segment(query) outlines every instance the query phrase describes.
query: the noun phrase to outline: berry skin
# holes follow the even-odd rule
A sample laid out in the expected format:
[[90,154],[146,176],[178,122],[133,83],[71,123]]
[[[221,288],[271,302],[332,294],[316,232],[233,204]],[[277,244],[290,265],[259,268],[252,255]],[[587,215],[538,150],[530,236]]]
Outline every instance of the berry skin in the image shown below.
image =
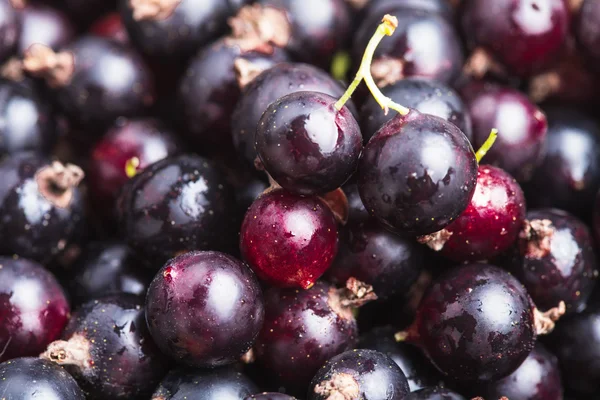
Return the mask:
[[37,358],[17,358],[0,364],[0,392],[5,400],[36,399],[73,400],[85,400],[86,398],[83,392],[78,386],[74,378],[62,368],[48,361]]
[[[269,105],[285,95],[301,91],[313,91],[327,94],[335,98],[341,97],[344,92],[344,88],[328,74],[324,71],[306,64],[290,63],[280,63],[257,76],[251,83],[246,86],[238,102],[231,118],[233,141],[236,149],[252,166],[257,156],[255,148],[255,132],[261,117]],[[354,108],[350,103],[346,105],[354,114]]]
[[78,259],[73,269],[74,274],[67,284],[74,304],[81,304],[93,299],[123,293],[129,293],[143,298],[153,277],[152,273],[147,269],[135,258],[132,250],[123,243],[109,241],[111,242],[93,242],[87,245],[83,253]]
[[376,50],[373,59],[372,70],[375,81],[381,84],[393,83],[401,79],[411,77],[417,77],[449,84],[453,82],[459,75],[464,62],[463,47],[457,31],[453,27],[452,22],[442,15],[414,7],[408,7],[391,3],[393,7],[376,9],[361,24],[354,38],[353,47],[353,60],[357,63],[361,60],[367,44],[373,33],[385,14],[390,14],[398,18],[398,25],[393,36],[383,40]]
[[299,287],[305,289],[310,288],[332,263],[338,248],[338,236],[337,225],[334,215],[323,201],[316,197],[301,197],[290,193],[282,189],[277,189],[264,194],[254,202],[245,215],[240,232],[240,250],[243,257],[258,276],[267,283],[281,287]]
[[[449,87],[439,82],[416,78],[407,78],[382,88],[382,93],[397,103],[425,114],[431,114],[447,120],[455,125],[471,140],[472,135],[470,115],[464,103],[455,91]],[[361,128],[365,142],[369,140],[382,126],[393,118],[394,114],[390,112],[386,115],[374,98],[370,97],[365,102],[360,110]]]
[[555,331],[548,337],[545,343],[550,351],[557,356],[564,386],[580,399],[594,398],[600,388],[600,312],[597,301],[589,305],[585,311],[564,320],[557,324]]
[[364,222],[370,218],[370,216],[368,212],[365,208],[359,193],[358,186],[353,180],[342,187],[343,190],[347,198],[348,202],[349,211],[348,212],[348,221],[354,223]]
[[0,61],[4,61],[12,55],[17,46],[22,27],[21,24],[21,19],[18,13],[12,5],[10,0],[0,0],[0,32],[3,39],[0,45]]
[[22,55],[32,44],[39,43],[47,46],[53,49],[58,49],[69,44],[75,37],[75,28],[69,18],[61,10],[42,4],[37,4],[26,4],[24,8],[19,12],[22,26],[17,48],[18,53]]
[[340,246],[336,258],[326,274],[327,279],[336,285],[343,285],[351,276],[372,286],[379,299],[406,293],[417,279],[422,270],[425,259],[425,249],[412,239],[403,238],[392,233],[382,227],[373,220],[368,221],[359,223],[351,222],[345,226],[340,235]]
[[408,9],[413,9],[425,11],[429,13],[437,13],[452,21],[454,17],[454,11],[450,3],[446,0],[372,0],[365,5],[369,13],[375,13],[378,15],[383,15],[390,12],[387,10],[399,9],[403,8]]
[[440,371],[452,379],[464,381],[480,380],[491,381],[505,377],[516,370],[532,350],[536,339],[533,306],[525,289],[513,276],[497,267],[485,264],[470,264],[452,269],[436,281],[429,289],[419,306],[415,322],[407,331],[397,335],[397,339],[405,339],[410,343],[418,345]]
[[513,176],[519,181],[530,180],[534,170],[541,162],[544,156],[544,145],[548,126],[545,114],[522,93],[514,89],[486,82],[479,82],[475,81],[460,89],[473,123],[473,132],[472,143],[474,148],[480,148],[488,138],[490,130],[496,128],[500,133],[496,141],[485,157],[485,162],[501,168]]
[[569,312],[579,312],[583,310],[596,284],[598,273],[598,269],[592,237],[586,225],[574,216],[557,209],[536,209],[527,213],[526,219],[519,236],[518,248],[505,258],[504,266],[524,284],[536,305],[544,311],[556,306],[560,301],[564,301]]
[[[280,49],[274,47],[271,52],[247,51],[232,41],[225,39],[218,41],[203,49],[189,64],[178,87],[178,101],[182,108],[182,116],[186,133],[192,142],[200,149],[205,148],[207,143],[231,146],[231,115],[241,94],[243,88],[252,78],[251,74],[258,74],[258,70],[266,70],[278,63],[288,61],[288,55]],[[244,66],[249,62],[248,71],[235,66]]]
[[8,80],[0,80],[0,115],[3,121],[0,131],[0,155],[10,155],[25,151],[34,151],[41,154],[48,154],[56,144],[58,137],[55,120],[52,110],[52,106],[49,100],[43,96],[32,81],[13,82]]
[[[501,169],[487,165],[479,166],[476,188],[470,203],[462,214],[443,230],[419,239],[420,243],[425,243],[444,256],[456,262],[486,260],[496,256],[509,249],[517,239],[526,213],[525,198],[519,185],[514,178]],[[558,301],[551,306],[557,305]]]
[[548,400],[563,400],[563,390],[557,358],[538,342],[533,350],[521,365],[510,375],[498,381],[477,385],[471,389],[472,395],[477,395],[487,399],[498,399],[503,396],[509,399]]
[[40,357],[64,366],[75,378],[90,400],[101,400],[147,398],[168,370],[169,364],[153,342],[146,326],[141,299],[128,293],[90,301],[79,308],[73,315],[63,335],[64,340],[58,340],[50,344],[45,352]]
[[123,24],[121,17],[119,13],[113,12],[114,13],[109,13],[99,18],[90,26],[89,33],[98,36],[114,40],[128,45],[130,42],[128,34]]
[[245,398],[244,400],[297,400],[296,398],[288,395],[287,394],[271,392],[263,392],[265,393],[256,394]]
[[246,265],[230,256],[217,252],[191,252],[172,259],[160,270],[150,285],[146,299],[146,317],[151,334],[162,351],[181,363],[197,367],[215,367],[233,363],[249,350],[260,330],[264,316],[264,306],[259,283]]
[[570,17],[566,2],[561,0],[476,0],[468,0],[461,3],[461,24],[469,45],[473,49],[482,49],[490,54],[492,58],[504,66],[509,74],[524,78],[551,66],[556,60],[568,34]]
[[[119,0],[119,7],[122,19],[132,43],[144,53],[150,56],[175,60],[180,57],[187,57],[222,34],[227,30],[227,19],[234,14],[240,5],[240,1],[218,0],[183,0],[176,2],[163,2]],[[168,5],[164,8],[163,3]],[[172,3],[173,7],[169,7]]]
[[362,149],[362,137],[357,121],[346,106],[338,111],[334,105],[336,99],[326,94],[315,92],[303,91],[287,95],[274,102],[267,108],[259,121],[255,135],[256,149],[264,167],[271,177],[286,190],[300,195],[323,194],[334,190],[346,182],[356,169]]
[[406,396],[403,400],[466,400],[464,397],[453,391],[449,389],[441,387],[436,387],[432,388],[425,388],[411,393]]
[[600,15],[600,5],[597,1],[591,0],[584,0],[575,21],[574,32],[578,42],[580,50],[586,57],[588,61],[588,65],[595,69],[596,71],[600,70],[600,32],[597,28],[597,22]]
[[548,122],[548,131],[545,145],[546,149],[546,156],[540,165],[535,169],[532,179],[523,187],[529,208],[554,207],[567,211],[585,220],[590,220],[596,193],[600,184],[600,127],[595,120],[575,109],[565,106],[559,107],[549,107],[545,109]]
[[338,397],[352,399],[364,398],[371,400],[386,400],[392,398],[403,399],[409,392],[409,387],[405,376],[400,368],[386,355],[377,351],[360,349],[347,351],[336,356],[327,361],[314,377],[310,385],[308,400],[326,400]]
[[400,367],[406,377],[411,392],[430,387],[443,386],[443,377],[419,349],[412,345],[405,343],[394,341],[395,328],[388,326],[374,328],[366,334],[361,336],[359,343],[357,347],[360,348],[376,350],[387,355]]
[[265,369],[276,382],[288,388],[305,389],[319,368],[330,358],[351,348],[356,342],[358,330],[351,308],[342,306],[339,290],[322,282],[318,282],[308,290],[300,290],[271,288],[265,292],[265,321],[254,348],[255,350],[257,363]]
[[54,94],[60,108],[71,120],[93,129],[98,129],[98,126],[106,126],[119,117],[129,117],[141,114],[154,103],[154,91],[151,73],[139,55],[130,47],[118,42],[95,36],[82,36],[59,53],[55,53],[48,47],[38,44],[29,47],[26,52],[24,62],[24,69],[32,75],[43,78]]
[[25,259],[0,257],[0,362],[14,358],[28,356],[36,356],[44,350],[49,343],[58,338],[67,323],[70,313],[69,305],[63,290],[52,274],[36,263]]
[[477,162],[472,148],[464,134],[454,125],[444,119],[412,110],[405,116],[398,115],[379,130],[366,145],[359,165],[358,184],[361,197],[366,208],[377,220],[396,232],[417,235],[425,235],[441,230],[459,216],[468,206],[475,189],[477,178]]
[[127,241],[146,265],[156,271],[170,258],[187,251],[216,249],[223,250],[234,248],[236,223],[235,202],[233,191],[225,179],[212,163],[196,155],[183,155],[165,159],[152,164],[130,180],[124,188],[118,201],[118,213]]
[[0,253],[6,255],[14,254],[46,264],[56,258],[74,240],[75,236],[81,229],[83,222],[83,197],[78,185],[84,174],[79,167],[70,164],[64,165],[58,162],[50,162],[42,156],[31,153],[20,153],[0,162],[0,174],[3,178],[0,182],[0,235],[3,239],[0,244]]
[[151,164],[181,152],[183,145],[174,132],[158,120],[146,118],[138,119],[119,119],[92,149],[88,177],[95,207],[107,209],[106,215],[113,211],[114,205],[119,192],[130,178]]
[[229,368],[209,369],[200,369],[180,368],[172,370],[162,381],[152,396],[151,400],[240,400],[254,393],[258,392],[258,388],[249,378],[230,367]]

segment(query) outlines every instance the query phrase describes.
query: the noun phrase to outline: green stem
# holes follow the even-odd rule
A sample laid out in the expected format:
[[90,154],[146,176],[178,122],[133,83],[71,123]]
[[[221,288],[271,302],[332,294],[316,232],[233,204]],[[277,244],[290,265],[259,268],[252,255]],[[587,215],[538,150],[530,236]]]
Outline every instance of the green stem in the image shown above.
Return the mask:
[[477,151],[475,154],[477,162],[480,163],[481,160],[487,153],[493,145],[497,138],[498,132],[499,131],[495,128],[491,130],[490,134],[486,140],[483,144]]
[[397,19],[389,15],[386,15],[377,29],[367,46],[358,71],[354,79],[342,97],[335,103],[335,107],[338,111],[342,109],[363,79],[377,102],[385,111],[386,115],[389,109],[395,110],[402,115],[408,115],[409,109],[394,102],[383,94],[376,85],[371,74],[371,65],[375,51],[382,39],[386,36],[391,36],[395,31],[397,24]]

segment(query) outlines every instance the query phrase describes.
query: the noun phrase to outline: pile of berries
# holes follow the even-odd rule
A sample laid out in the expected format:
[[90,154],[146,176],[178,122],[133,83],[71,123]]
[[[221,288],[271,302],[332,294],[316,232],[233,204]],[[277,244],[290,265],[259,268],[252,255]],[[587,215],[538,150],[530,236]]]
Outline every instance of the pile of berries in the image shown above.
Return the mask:
[[600,0],[0,0],[0,400],[600,400],[600,292],[596,251],[600,240],[600,120],[596,111],[600,89]]

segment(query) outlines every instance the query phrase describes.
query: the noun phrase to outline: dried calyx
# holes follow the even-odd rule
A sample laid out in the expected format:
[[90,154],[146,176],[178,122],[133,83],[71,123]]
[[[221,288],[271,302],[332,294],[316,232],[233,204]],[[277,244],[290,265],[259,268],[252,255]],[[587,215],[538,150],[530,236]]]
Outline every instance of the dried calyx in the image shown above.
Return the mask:
[[519,245],[522,256],[539,259],[549,254],[551,250],[551,243],[555,230],[552,224],[552,221],[547,219],[536,219],[532,220],[525,220],[523,223],[523,228],[519,235]]
[[37,173],[35,178],[39,188],[40,193],[55,206],[61,208],[66,208],[71,202],[73,195],[73,189],[76,188],[84,177],[84,173],[82,169],[76,165],[70,164],[64,165],[58,161],[54,161],[49,165],[40,169]]
[[10,0],[10,4],[11,4],[13,8],[20,10],[25,8],[27,4],[27,1],[25,0]]
[[253,62],[246,59],[242,57],[237,57],[234,62],[234,68],[236,75],[237,82],[240,89],[244,88],[258,76],[262,72],[267,69],[266,67]]
[[54,362],[60,365],[71,365],[79,368],[82,370],[88,369],[92,365],[92,361],[90,351],[90,342],[83,336],[79,334],[74,334],[69,340],[58,340],[49,344],[45,352],[40,355],[40,358]]
[[466,62],[463,68],[463,72],[467,75],[477,79],[482,79],[489,71],[497,75],[502,76],[506,75],[504,69],[496,62],[488,51],[482,48],[476,48]]
[[441,251],[446,243],[450,238],[453,233],[445,229],[441,229],[443,230],[426,235],[418,237],[417,241],[422,244],[426,244],[430,248],[435,251]]
[[536,308],[534,308],[534,324],[537,335],[543,335],[548,334],[552,332],[555,326],[555,322],[559,320],[566,312],[566,306],[564,301],[561,301],[557,307],[552,308],[545,312],[541,312]]
[[74,72],[75,62],[73,55],[69,52],[59,52],[55,53],[50,47],[40,44],[32,44],[26,51],[22,62],[23,70],[36,77],[43,78],[50,87],[61,87],[67,85],[70,81]]
[[130,0],[129,3],[133,13],[133,17],[136,21],[147,20],[163,20],[171,16],[182,0]]
[[315,394],[322,396],[322,398],[329,400],[351,400],[359,398],[360,392],[360,388],[358,383],[352,375],[345,373],[339,372],[332,375],[330,379],[321,382],[315,386],[314,390]]
[[226,43],[238,46],[243,52],[256,51],[268,54],[272,53],[275,47],[285,48],[291,38],[291,25],[285,12],[273,7],[256,4],[242,7],[236,16],[230,18],[228,22],[232,31],[231,35],[226,39]]
[[392,85],[404,78],[404,63],[402,60],[394,58],[381,58],[372,62],[371,67],[371,73],[378,87],[383,88],[387,86]]
[[25,76],[23,69],[23,64],[21,60],[17,58],[13,57],[4,63],[0,68],[0,76],[5,79],[15,82],[19,82],[24,80]]
[[350,320],[354,318],[352,310],[359,307],[378,298],[371,286],[352,277],[347,280],[345,287],[340,289],[332,288],[328,294],[328,304],[335,313],[342,318]]

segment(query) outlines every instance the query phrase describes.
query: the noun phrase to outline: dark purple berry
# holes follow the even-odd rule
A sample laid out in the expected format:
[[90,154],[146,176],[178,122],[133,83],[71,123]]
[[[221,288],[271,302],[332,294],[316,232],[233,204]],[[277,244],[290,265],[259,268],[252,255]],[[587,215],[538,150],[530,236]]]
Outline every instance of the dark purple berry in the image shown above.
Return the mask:
[[17,358],[0,364],[0,392],[5,400],[38,399],[67,400],[85,400],[86,398],[83,391],[79,387],[74,378],[62,368],[48,361],[37,358]]
[[69,305],[62,288],[53,275],[37,263],[25,259],[0,257],[0,362],[18,357],[36,356],[44,350],[49,343],[59,338],[68,320],[70,313]]
[[504,377],[515,371],[532,350],[536,339],[536,327],[534,323],[534,308],[525,289],[518,280],[500,268],[485,264],[471,264],[454,268],[438,279],[428,291],[419,306],[415,322],[408,330],[397,335],[397,339],[418,345],[440,371],[452,379],[465,381],[480,380],[493,381]]
[[287,61],[288,57],[282,49],[274,48],[266,52],[255,50],[249,50],[232,40],[224,39],[216,42],[205,48],[192,60],[183,76],[178,89],[178,95],[184,126],[184,131],[200,151],[209,143],[231,146],[231,116],[243,89],[260,71],[268,69],[277,63]]
[[362,137],[357,121],[346,106],[339,111],[336,107],[336,99],[326,94],[310,91],[302,91],[287,95],[274,102],[267,108],[259,121],[255,135],[256,150],[264,167],[273,179],[286,190],[302,195],[323,194],[334,190],[346,182],[356,169],[362,149]]
[[143,266],[134,256],[133,251],[122,243],[112,242],[94,242],[87,245],[82,254],[78,259],[73,268],[75,272],[68,284],[69,292],[75,304],[81,304],[93,299],[123,293],[129,293],[143,298],[152,279],[152,272]]
[[54,259],[66,249],[81,229],[83,222],[83,197],[78,185],[83,177],[83,171],[78,167],[71,164],[64,165],[57,161],[49,162],[46,158],[30,153],[20,153],[4,160],[0,165],[0,174],[3,178],[0,182],[0,235],[3,239],[0,243],[0,253],[7,255],[16,255],[38,261],[44,264]]
[[134,176],[151,164],[168,157],[181,153],[183,147],[181,142],[174,131],[156,119],[145,118],[135,119],[123,119],[119,118],[115,123],[93,147],[91,151],[88,177],[94,206],[106,210],[103,214],[108,215],[113,212],[115,201],[122,187]]
[[101,400],[147,398],[168,370],[169,364],[153,342],[146,326],[142,302],[137,296],[122,294],[90,301],[79,308],[73,315],[63,335],[64,340],[58,340],[50,344],[47,349],[40,357],[54,362],[65,367],[75,378],[81,387],[87,394],[88,398]]
[[56,124],[52,107],[48,99],[42,95],[33,82],[28,81],[16,82],[0,80],[0,115],[3,121],[0,127],[0,154],[5,155],[25,151],[32,151],[42,154],[48,154],[56,144],[58,139]]
[[374,80],[380,84],[393,83],[406,77],[419,77],[439,81],[446,84],[452,83],[459,76],[464,60],[464,56],[461,42],[458,34],[449,20],[442,15],[417,8],[395,5],[386,9],[377,10],[370,13],[368,18],[362,22],[354,38],[353,49],[353,57],[355,64],[359,62],[370,38],[385,14],[390,14],[398,18],[398,26],[393,36],[384,39],[375,51],[372,69]]
[[203,158],[193,155],[183,155],[165,159],[152,164],[130,180],[122,192],[118,205],[121,224],[127,240],[130,245],[149,267],[157,270],[171,257],[191,250],[227,250],[235,247],[235,233],[237,216],[235,212],[235,201],[232,189],[213,164]]
[[506,377],[495,382],[484,383],[479,385],[475,385],[469,392],[487,399],[499,399],[503,396],[508,399],[545,400],[563,400],[563,390],[557,358],[538,342],[532,351],[522,364],[513,373]]
[[454,19],[454,11],[449,1],[445,0],[371,0],[365,5],[369,13],[376,13],[379,15],[383,15],[389,11],[387,10],[402,9],[400,8],[422,10],[431,13],[437,13],[444,16],[449,20]]
[[475,149],[481,147],[488,137],[491,129],[497,129],[499,133],[497,140],[485,156],[485,163],[498,166],[513,176],[519,181],[529,180],[535,168],[543,160],[544,152],[544,145],[548,126],[545,114],[537,107],[522,93],[514,89],[486,82],[473,82],[462,88],[461,92],[473,123],[473,136],[471,141]]
[[340,235],[340,246],[336,257],[332,265],[327,272],[327,279],[338,285],[344,285],[349,278],[353,277],[372,286],[379,299],[385,299],[393,295],[406,293],[417,279],[422,271],[425,260],[425,250],[416,241],[398,236],[382,227],[373,220],[362,222],[351,222],[345,226]]
[[230,256],[217,252],[191,252],[172,259],[160,270],[150,285],[146,300],[146,317],[150,331],[155,341],[162,351],[181,363],[199,367],[214,367],[233,363],[245,354],[253,344],[262,326],[264,315],[264,307],[261,290],[258,281],[247,266]]
[[574,32],[578,42],[580,50],[586,57],[588,62],[586,66],[590,66],[596,71],[600,70],[600,30],[598,30],[597,22],[600,17],[600,4],[594,0],[583,0],[574,27]]
[[0,45],[0,61],[4,61],[11,56],[16,49],[21,31],[21,19],[17,11],[12,4],[12,0],[0,0],[0,35],[3,39]]
[[577,399],[593,399],[600,389],[600,311],[597,303],[590,305],[583,313],[574,315],[557,324],[555,331],[548,337],[546,343],[548,347],[557,357],[564,386],[577,396]]
[[357,338],[357,325],[350,307],[351,303],[343,289],[337,289],[322,282],[318,282],[308,290],[300,290],[271,288],[265,294],[265,321],[255,347],[257,363],[265,369],[276,382],[288,388],[304,389],[318,370],[328,359],[353,347]]
[[54,0],[71,15],[72,20],[80,24],[86,24],[105,12],[106,12],[115,7],[116,0]]
[[297,400],[296,398],[286,394],[281,393],[269,392],[263,392],[263,393],[252,395],[248,397],[247,397],[243,400]]
[[120,12],[129,36],[134,45],[144,53],[151,56],[174,59],[190,55],[227,31],[227,19],[235,14],[239,6],[239,1],[234,2],[227,0],[207,0],[153,1],[145,0],[139,1],[119,0]]
[[[255,148],[255,134],[260,118],[269,105],[285,95],[301,91],[313,91],[327,94],[335,98],[341,97],[344,92],[344,88],[324,71],[306,64],[280,63],[257,76],[251,83],[246,86],[231,117],[233,141],[238,153],[243,156],[252,166],[257,156]],[[352,104],[347,104],[348,108],[354,112]]]
[[154,103],[154,91],[151,73],[139,55],[126,45],[96,36],[83,36],[58,53],[54,53],[50,48],[37,43],[29,47],[25,52],[24,69],[34,76],[44,78],[47,85],[51,88],[62,111],[75,122],[97,129],[97,125],[106,126],[118,117],[129,117],[139,115]]
[[477,160],[469,142],[464,134],[453,124],[443,119],[413,110],[405,116],[398,115],[379,130],[371,139],[365,147],[359,167],[358,184],[361,197],[367,210],[384,225],[397,232],[418,235],[424,235],[441,230],[459,216],[467,207],[473,195],[477,179]]
[[524,284],[536,305],[543,311],[556,306],[560,301],[564,301],[568,311],[579,312],[585,308],[587,301],[595,287],[598,275],[598,267],[594,250],[593,240],[587,226],[577,218],[563,211],[556,209],[539,209],[528,212],[519,237],[518,248],[514,251],[512,256],[506,257],[504,266]]
[[[466,400],[466,398],[453,391],[449,389],[441,387],[435,387],[431,388],[426,388],[415,391],[407,395],[403,400]],[[495,400],[491,398],[490,398],[490,400]]]
[[37,43],[42,44],[56,50],[68,45],[75,37],[75,28],[69,18],[62,10],[38,3],[28,4],[19,12],[22,25],[18,43],[18,53],[23,55],[30,46]]
[[486,165],[480,165],[478,173],[477,184],[471,201],[463,213],[450,224],[439,232],[419,238],[420,243],[425,243],[431,248],[446,257],[457,262],[486,260],[496,256],[507,250],[515,243],[524,220],[526,211],[525,198],[522,189],[513,177],[499,168]]
[[123,24],[120,14],[116,12],[111,12],[95,20],[95,22],[89,27],[89,33],[102,37],[111,39],[123,43],[130,43],[128,34]]
[[[456,126],[471,140],[471,119],[469,113],[462,100],[454,90],[439,82],[414,78],[407,78],[382,88],[382,93],[397,103],[425,114],[431,114],[447,120]],[[394,117],[394,112],[386,115],[374,98],[369,97],[363,105],[360,112],[362,133],[366,143],[382,126]],[[490,130],[486,133],[489,135]]]
[[242,400],[254,393],[259,392],[256,386],[248,377],[230,367],[229,368],[209,369],[201,369],[181,368],[173,370],[164,378],[150,400]]
[[432,387],[440,385],[443,386],[443,377],[439,372],[423,354],[419,349],[412,345],[406,343],[398,342],[394,339],[395,328],[389,326],[379,327],[373,329],[361,337],[357,348],[362,348],[376,350],[387,355],[400,367],[407,379],[411,391],[416,391],[423,388]]
[[461,25],[470,48],[480,52],[487,52],[486,57],[490,57],[504,66],[509,74],[521,77],[527,77],[550,66],[557,60],[560,51],[569,31],[569,11],[565,0],[464,0],[461,5]]
[[386,355],[374,350],[357,349],[344,352],[328,360],[319,370],[311,382],[308,393],[308,400],[329,400],[337,398],[357,399],[362,398],[372,400],[386,400],[395,398],[402,399],[409,393],[408,383],[401,369]]
[[257,199],[247,211],[240,230],[240,250],[243,257],[258,276],[267,283],[280,287],[298,287],[306,289],[312,286],[315,282],[330,266],[338,250],[338,238],[337,223],[333,214],[325,203],[318,197],[303,197],[292,194],[282,189],[277,189],[264,194]]
[[531,181],[523,186],[529,207],[555,207],[569,212],[586,220],[590,219],[596,193],[600,184],[600,125],[593,119],[575,109],[564,106],[547,108],[548,130],[546,142],[546,155],[543,161],[535,170]]
[[370,216],[363,203],[358,189],[358,185],[352,181],[343,186],[343,190],[346,195],[348,203],[349,210],[348,217],[348,222],[363,222],[370,218]]

